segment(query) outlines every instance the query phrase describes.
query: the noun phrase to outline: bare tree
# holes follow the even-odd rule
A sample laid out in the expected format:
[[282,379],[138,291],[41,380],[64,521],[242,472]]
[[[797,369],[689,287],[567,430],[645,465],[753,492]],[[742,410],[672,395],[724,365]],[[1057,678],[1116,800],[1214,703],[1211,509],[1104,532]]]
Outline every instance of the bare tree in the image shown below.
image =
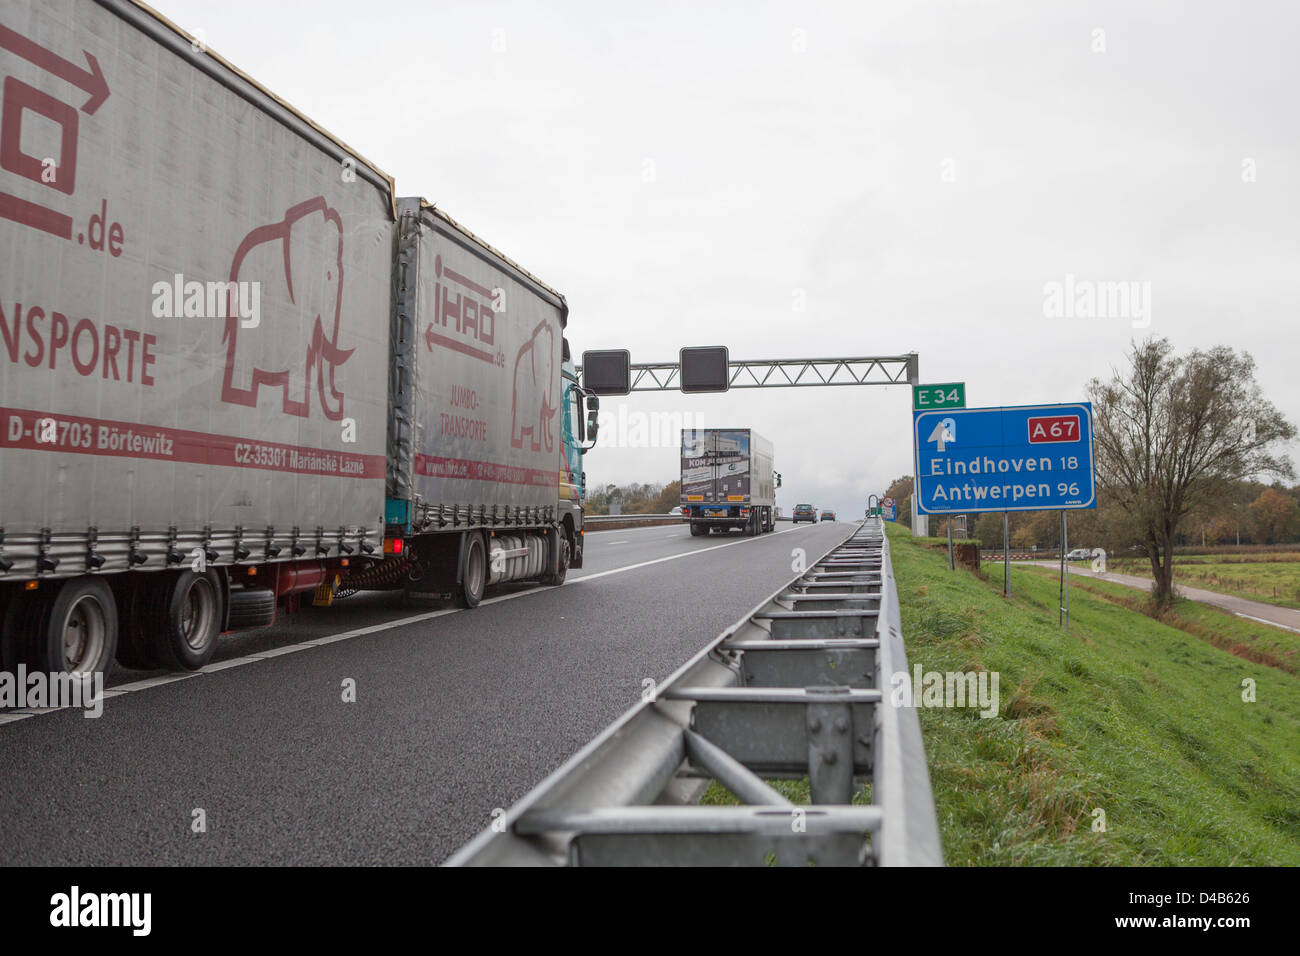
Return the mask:
[[1166,608],[1173,599],[1173,541],[1181,520],[1194,509],[1206,507],[1238,481],[1260,475],[1291,477],[1294,473],[1289,459],[1274,451],[1277,443],[1293,440],[1297,430],[1262,393],[1254,377],[1255,365],[1252,356],[1221,346],[1176,357],[1168,340],[1160,339],[1133,345],[1127,372],[1113,371],[1110,381],[1092,380],[1087,389],[1093,404],[1097,471],[1100,493],[1111,496],[1127,513],[1150,560],[1154,579],[1153,596],[1158,606]]

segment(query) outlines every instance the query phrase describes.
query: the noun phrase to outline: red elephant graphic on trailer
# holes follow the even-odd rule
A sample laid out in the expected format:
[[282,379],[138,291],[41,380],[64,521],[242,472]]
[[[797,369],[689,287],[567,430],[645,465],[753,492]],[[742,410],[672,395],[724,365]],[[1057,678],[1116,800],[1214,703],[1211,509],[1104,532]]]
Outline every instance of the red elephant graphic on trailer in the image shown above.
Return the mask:
[[[256,408],[261,387],[281,390],[282,413],[306,418],[311,414],[313,383],[326,419],[338,421],[343,418],[344,394],[335,384],[335,370],[356,351],[339,347],[339,334],[343,287],[343,232],[341,215],[320,196],[290,207],[281,221],[255,228],[240,242],[231,265],[230,283],[254,281],[261,284],[261,302],[271,306],[257,328],[241,329],[237,310],[228,308],[223,342],[228,346],[221,400]],[[310,337],[288,333],[293,325],[308,332]]]
[[544,447],[549,452],[554,450],[554,438],[551,423],[558,409],[550,403],[554,367],[555,337],[550,324],[544,320],[535,329],[518,353],[515,364],[513,380],[511,446],[518,449],[524,447],[524,434],[529,433],[531,450],[535,452]]

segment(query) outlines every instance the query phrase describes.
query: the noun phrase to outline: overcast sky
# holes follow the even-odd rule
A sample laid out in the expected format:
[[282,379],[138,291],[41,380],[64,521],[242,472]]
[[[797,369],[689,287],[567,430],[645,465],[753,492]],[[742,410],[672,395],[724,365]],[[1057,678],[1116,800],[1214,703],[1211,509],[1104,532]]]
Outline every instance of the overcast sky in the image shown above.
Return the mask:
[[[567,296],[573,350],[628,347],[635,362],[674,360],[681,346],[727,344],[734,359],[919,353],[922,382],[966,381],[970,406],[1081,400],[1087,380],[1122,362],[1133,337],[1168,336],[1179,351],[1225,343],[1254,354],[1265,393],[1300,424],[1296,323],[1300,304],[1300,60],[1298,3],[1095,2],[941,3],[564,3],[155,0],[159,10],[396,178],[399,195],[423,195]],[[807,501],[851,514],[911,466],[910,391],[903,386],[737,391],[723,397],[649,393],[604,402],[612,417],[692,412],[698,424],[752,427],[772,440],[785,481],[778,505]],[[625,448],[614,426],[585,460],[590,483],[676,479],[677,447]],[[1075,282],[1133,282],[1129,316],[1052,315],[1048,286]]]

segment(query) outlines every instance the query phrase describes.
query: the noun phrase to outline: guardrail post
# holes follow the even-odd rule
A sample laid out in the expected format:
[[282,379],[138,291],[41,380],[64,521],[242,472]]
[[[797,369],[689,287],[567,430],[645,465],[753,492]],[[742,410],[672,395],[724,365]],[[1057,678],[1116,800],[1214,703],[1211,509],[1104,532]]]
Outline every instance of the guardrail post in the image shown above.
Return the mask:
[[850,687],[816,687],[808,689],[808,696],[812,699],[807,708],[807,724],[811,799],[814,804],[850,804],[853,792],[853,718],[847,698]]

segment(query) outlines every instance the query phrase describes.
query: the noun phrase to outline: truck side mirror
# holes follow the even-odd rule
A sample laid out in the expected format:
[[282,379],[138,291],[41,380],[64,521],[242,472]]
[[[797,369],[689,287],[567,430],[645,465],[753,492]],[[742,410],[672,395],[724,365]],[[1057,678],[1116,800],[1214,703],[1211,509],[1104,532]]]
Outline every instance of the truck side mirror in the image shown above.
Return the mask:
[[587,400],[587,407],[588,411],[587,418],[586,430],[593,442],[596,440],[598,432],[598,413],[600,405],[598,396],[594,395],[590,395]]
[[779,488],[782,484],[782,477],[780,473],[774,473],[775,481],[775,486]]

